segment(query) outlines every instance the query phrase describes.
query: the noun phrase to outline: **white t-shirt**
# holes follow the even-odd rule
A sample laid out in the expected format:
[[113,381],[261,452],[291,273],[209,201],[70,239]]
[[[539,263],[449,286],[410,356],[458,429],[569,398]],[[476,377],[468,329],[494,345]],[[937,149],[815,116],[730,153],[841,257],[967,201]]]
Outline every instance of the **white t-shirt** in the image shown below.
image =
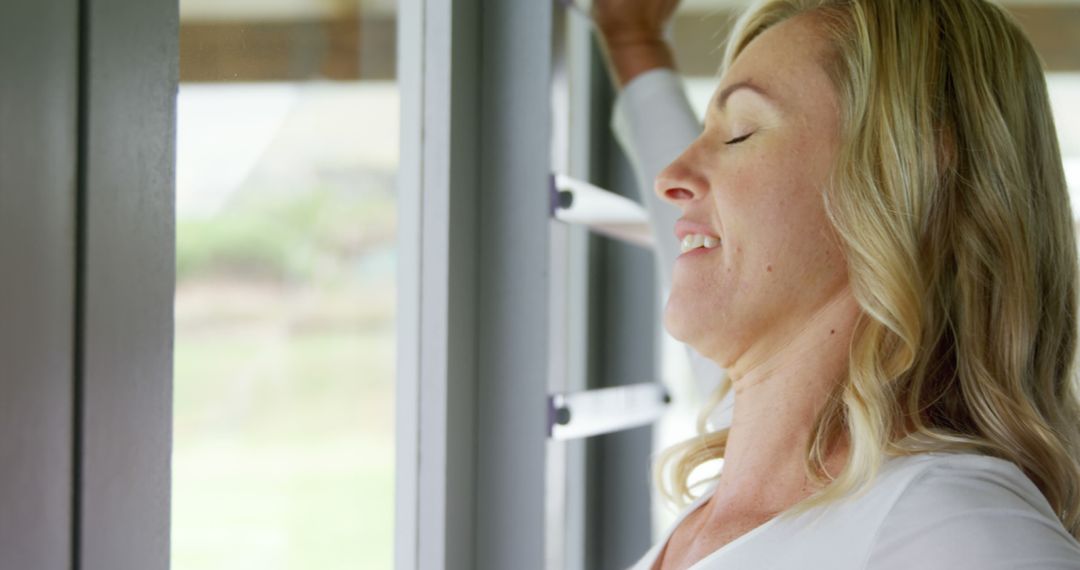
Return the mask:
[[[887,460],[869,493],[826,509],[819,509],[792,521],[774,519],[740,537],[694,565],[693,570],[734,569],[871,570],[1058,569],[1080,570],[1080,544],[1066,531],[1034,484],[1014,465],[1001,459],[971,455],[928,454]],[[661,281],[667,289],[679,245],[672,231],[680,210],[660,199],[650,188],[655,176],[698,136],[701,127],[689,104],[678,76],[670,70],[656,69],[638,76],[623,89],[614,108],[613,128],[642,182],[642,200],[652,216]],[[724,373],[717,365],[688,348],[691,364],[702,393],[709,393]],[[650,570],[664,544],[681,521],[708,498],[711,489],[682,513],[663,540],[652,548],[632,570]],[[729,424],[729,400],[709,420],[713,428]]]
[[[888,459],[867,493],[790,519],[774,518],[734,540],[692,566],[692,570],[750,569],[789,570],[827,569],[832,570],[1014,570],[1019,569],[1080,570],[1080,543],[1067,532],[1039,490],[1014,464],[997,458],[975,455],[938,453]],[[711,488],[683,511],[662,541],[653,546],[631,570],[650,570],[676,526],[711,495]]]

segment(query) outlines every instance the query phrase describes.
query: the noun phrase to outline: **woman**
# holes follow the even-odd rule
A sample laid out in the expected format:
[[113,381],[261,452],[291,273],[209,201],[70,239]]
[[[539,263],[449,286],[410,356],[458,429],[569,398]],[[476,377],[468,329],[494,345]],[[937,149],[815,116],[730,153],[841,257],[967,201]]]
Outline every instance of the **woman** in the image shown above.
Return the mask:
[[[1080,568],[1080,408],[1072,379],[1077,333],[1077,256],[1064,177],[1040,63],[1029,42],[1003,10],[983,0],[771,0],[757,4],[738,22],[729,42],[719,86],[699,136],[655,178],[656,196],[681,211],[673,229],[684,251],[673,264],[664,326],[676,337],[728,372],[703,418],[732,387],[735,401],[730,427],[707,433],[665,452],[656,471],[668,498],[688,504],[665,540],[654,546],[634,568],[875,568]],[[670,89],[672,60],[660,33],[676,2],[669,0],[597,0],[593,11],[622,93],[617,128],[643,173],[654,158],[650,114],[687,115],[684,101]],[[695,466],[723,457],[723,471],[695,498],[686,483]]]

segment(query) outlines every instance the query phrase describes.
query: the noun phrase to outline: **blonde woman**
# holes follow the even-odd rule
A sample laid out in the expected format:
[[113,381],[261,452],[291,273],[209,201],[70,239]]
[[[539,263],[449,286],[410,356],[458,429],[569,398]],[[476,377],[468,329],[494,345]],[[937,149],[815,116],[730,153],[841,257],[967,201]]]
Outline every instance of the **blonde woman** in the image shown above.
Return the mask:
[[[661,32],[675,0],[595,0],[593,12],[622,91],[615,125],[643,177],[655,179],[655,196],[648,200],[660,233],[675,236],[660,248],[661,262],[672,256],[665,327],[696,353],[727,372],[702,418],[730,391],[735,395],[731,422],[677,446],[658,459],[657,482],[683,510],[669,533],[646,553],[634,569],[892,569],[1023,568],[1080,569],[1080,410],[1072,376],[1077,334],[1077,254],[1063,173],[1040,63],[1027,39],[1002,9],[984,0],[774,0],[757,3],[738,22],[729,42],[720,83],[700,133],[681,94]],[[689,472],[707,460],[723,458],[721,473],[702,489],[688,489]],[[658,159],[674,160],[656,175]]]

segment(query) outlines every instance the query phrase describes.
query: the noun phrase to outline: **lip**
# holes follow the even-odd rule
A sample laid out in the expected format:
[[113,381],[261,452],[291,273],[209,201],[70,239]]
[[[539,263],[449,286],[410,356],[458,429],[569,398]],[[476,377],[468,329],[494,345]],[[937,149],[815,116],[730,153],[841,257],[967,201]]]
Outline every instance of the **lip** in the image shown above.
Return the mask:
[[676,260],[698,256],[703,256],[715,251],[720,248],[707,249],[703,247],[699,247],[688,251],[679,255]]
[[674,232],[680,242],[688,235],[693,234],[697,234],[717,239],[721,239],[713,229],[708,225],[692,221],[685,218],[681,218],[675,222]]

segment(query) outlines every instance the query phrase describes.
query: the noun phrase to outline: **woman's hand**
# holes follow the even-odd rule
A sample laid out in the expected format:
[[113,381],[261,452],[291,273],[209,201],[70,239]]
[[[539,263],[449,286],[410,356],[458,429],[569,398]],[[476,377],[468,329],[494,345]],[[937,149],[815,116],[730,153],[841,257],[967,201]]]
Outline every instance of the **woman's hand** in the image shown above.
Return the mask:
[[593,0],[592,15],[601,39],[608,62],[618,85],[623,86],[640,74],[658,67],[675,68],[671,49],[663,36],[665,27],[681,0]]

